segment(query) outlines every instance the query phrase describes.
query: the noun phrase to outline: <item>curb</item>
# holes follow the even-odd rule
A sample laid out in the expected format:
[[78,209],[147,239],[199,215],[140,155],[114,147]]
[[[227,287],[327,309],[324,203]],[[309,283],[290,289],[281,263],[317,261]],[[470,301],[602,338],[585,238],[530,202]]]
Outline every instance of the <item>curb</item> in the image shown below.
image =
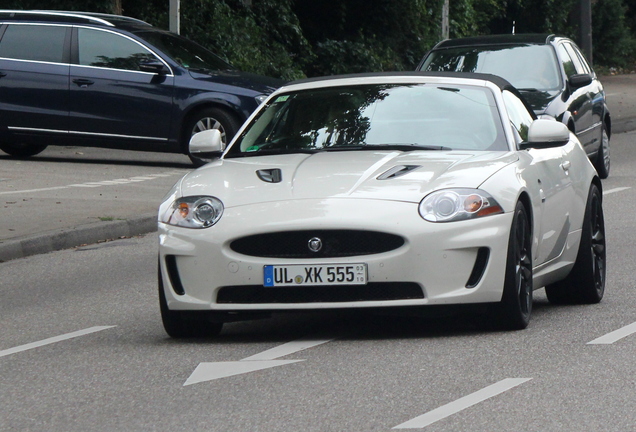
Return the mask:
[[105,222],[99,222],[32,235],[14,239],[0,240],[0,263],[20,258],[76,247],[87,244],[91,244],[122,237],[129,237],[157,231],[157,213],[153,213],[124,220]]

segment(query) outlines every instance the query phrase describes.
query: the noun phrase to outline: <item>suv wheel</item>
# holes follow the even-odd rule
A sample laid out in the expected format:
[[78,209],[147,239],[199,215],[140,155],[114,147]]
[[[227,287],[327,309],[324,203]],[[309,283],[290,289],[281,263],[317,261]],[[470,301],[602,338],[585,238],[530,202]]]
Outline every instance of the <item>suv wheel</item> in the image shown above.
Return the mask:
[[603,125],[601,135],[601,144],[598,151],[596,159],[594,164],[601,179],[605,179],[609,176],[610,166],[610,158],[609,137],[605,125]]
[[12,156],[17,157],[28,157],[36,155],[40,153],[47,148],[47,145],[24,144],[4,143],[0,143],[0,149],[6,153]]

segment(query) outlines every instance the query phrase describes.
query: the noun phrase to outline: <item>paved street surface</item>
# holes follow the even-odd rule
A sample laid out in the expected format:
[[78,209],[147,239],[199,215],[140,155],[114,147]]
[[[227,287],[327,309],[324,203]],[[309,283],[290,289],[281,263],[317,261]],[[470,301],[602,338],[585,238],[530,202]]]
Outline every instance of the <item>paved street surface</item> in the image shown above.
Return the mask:
[[555,306],[548,303],[543,290],[536,291],[532,323],[526,331],[498,332],[482,327],[483,318],[463,315],[420,316],[413,310],[381,314],[357,311],[295,313],[258,321],[227,324],[218,339],[181,341],[168,339],[160,323],[156,282],[156,236],[151,234],[17,259],[0,264],[0,431],[108,431],[328,432],[401,430],[495,432],[503,431],[620,432],[636,430],[636,299],[634,295],[636,211],[636,155],[633,148],[636,132],[615,135],[612,176],[603,182],[609,265],[606,296],[599,305]]
[[190,166],[186,156],[53,146],[39,156],[22,162],[0,155],[0,250],[11,256],[0,267],[0,431],[142,431],[297,432],[421,430],[428,431],[533,431],[620,432],[636,430],[636,299],[634,295],[636,211],[636,132],[618,133],[636,127],[636,75],[604,78],[614,122],[611,175],[603,183],[608,249],[608,276],[603,303],[584,306],[554,306],[548,303],[543,290],[536,291],[532,323],[526,331],[500,332],[485,329],[482,317],[461,315],[423,316],[412,309],[381,314],[360,311],[281,314],[265,320],[227,324],[218,339],[179,341],[168,338],[160,323],[156,281],[157,241],[153,231],[157,207],[164,194]]

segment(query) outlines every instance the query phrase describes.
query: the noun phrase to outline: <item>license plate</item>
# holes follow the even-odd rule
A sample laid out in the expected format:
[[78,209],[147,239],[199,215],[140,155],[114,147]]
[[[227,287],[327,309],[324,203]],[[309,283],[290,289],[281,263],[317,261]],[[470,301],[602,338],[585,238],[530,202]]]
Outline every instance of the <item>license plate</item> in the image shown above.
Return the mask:
[[270,265],[264,266],[264,287],[292,286],[331,285],[363,285],[367,284],[367,264],[363,263],[349,264],[340,265],[336,264],[314,265]]

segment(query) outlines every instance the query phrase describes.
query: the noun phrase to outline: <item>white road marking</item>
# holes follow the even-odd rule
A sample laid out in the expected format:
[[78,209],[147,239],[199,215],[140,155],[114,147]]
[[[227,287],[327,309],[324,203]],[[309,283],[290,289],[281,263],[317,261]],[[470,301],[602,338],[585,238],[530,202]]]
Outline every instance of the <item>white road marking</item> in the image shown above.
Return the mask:
[[533,378],[508,378],[492,385],[440,407],[420,416],[394,427],[393,429],[414,429],[423,428],[431,424],[454,414],[478,403],[511,389],[532,379]]
[[15,191],[8,191],[0,192],[0,195],[6,195],[20,193],[22,194],[27,193],[39,192],[57,190],[62,189],[66,189],[69,187],[67,186],[60,186],[56,187],[44,188],[27,190]]
[[97,182],[87,182],[80,184],[72,184],[61,186],[24,190],[4,191],[0,192],[0,196],[4,195],[19,194],[34,193],[73,188],[92,188],[104,186],[109,186],[133,183],[153,180],[158,178],[178,175],[181,176],[188,172],[187,170],[183,171],[178,171],[176,170],[164,173],[152,174],[144,176],[138,176],[127,178],[122,178],[110,180],[106,180]]
[[82,336],[115,327],[116,326],[96,326],[90,328],[58,336],[53,337],[39,341],[0,351],[0,357],[2,357],[24,351],[36,348],[77,337]]
[[619,340],[632,334],[636,333],[636,322],[631,324],[593,340],[586,344],[611,344]]
[[294,363],[305,361],[301,359],[297,360],[275,360],[276,358],[288,355],[316,346],[329,342],[334,339],[316,339],[309,337],[306,337],[284,344],[243,359],[239,361],[227,362],[208,362],[200,363],[183,385],[184,386],[227,377]]
[[265,361],[254,361],[216,362],[200,363],[183,385],[184,386],[227,377],[275,367],[293,363],[305,361],[306,360],[267,360]]
[[316,346],[332,341],[334,339],[328,339],[324,340],[308,338],[302,338],[297,340],[287,343],[246,358],[240,361],[252,361],[271,360],[310,348]]
[[603,195],[606,195],[614,193],[619,192],[626,190],[631,189],[631,187],[617,187],[619,188],[610,189],[603,192]]

